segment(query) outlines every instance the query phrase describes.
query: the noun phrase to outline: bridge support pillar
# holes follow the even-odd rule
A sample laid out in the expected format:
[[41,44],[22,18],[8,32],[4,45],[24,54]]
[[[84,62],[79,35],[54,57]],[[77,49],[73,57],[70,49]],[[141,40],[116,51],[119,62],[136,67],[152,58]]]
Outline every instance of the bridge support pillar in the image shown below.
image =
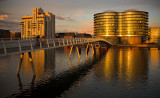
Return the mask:
[[76,47],[78,55],[79,59],[80,58],[79,49],[80,48]]
[[72,44],[70,51],[69,57],[69,59],[72,53],[73,46]]
[[5,43],[3,39],[2,40],[4,51],[5,56],[7,53],[7,51]]
[[[28,52],[29,60],[31,64],[33,75],[36,75],[35,70],[35,69],[32,57],[31,52]],[[23,56],[24,58],[24,53],[22,53],[20,59],[19,65],[18,66],[17,75],[19,75],[22,64]]]
[[17,72],[17,74],[18,76],[21,68],[22,62],[24,55],[24,53],[21,53],[20,59]]
[[94,48],[92,43],[91,44],[93,53],[94,55]]

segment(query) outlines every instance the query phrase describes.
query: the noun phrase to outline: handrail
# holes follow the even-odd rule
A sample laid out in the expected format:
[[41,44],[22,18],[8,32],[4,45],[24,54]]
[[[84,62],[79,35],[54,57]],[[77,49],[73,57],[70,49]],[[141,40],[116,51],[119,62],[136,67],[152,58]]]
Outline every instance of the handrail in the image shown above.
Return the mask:
[[[3,54],[5,55],[10,53],[13,52],[17,52],[21,53],[27,51],[32,51],[45,49],[57,47],[61,47],[66,46],[79,44],[88,43],[98,41],[105,41],[104,39],[96,38],[63,38],[49,39],[39,38],[37,39],[24,39],[8,40],[3,40],[5,39],[0,40],[0,55]],[[19,51],[16,50],[18,49]]]

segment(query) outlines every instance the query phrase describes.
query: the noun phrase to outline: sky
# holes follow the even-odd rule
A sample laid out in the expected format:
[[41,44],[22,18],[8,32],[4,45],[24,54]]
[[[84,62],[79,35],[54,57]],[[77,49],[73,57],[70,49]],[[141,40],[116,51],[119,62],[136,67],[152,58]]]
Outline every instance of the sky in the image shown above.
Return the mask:
[[93,23],[94,19],[93,15],[97,13],[103,12],[109,10],[119,11],[119,12],[131,9],[149,12],[149,26],[152,27],[160,27],[160,18],[159,20],[160,14],[160,9],[159,0],[0,0],[0,29],[7,29],[12,31],[13,32],[20,32],[21,30],[20,22],[22,17],[25,15],[32,15],[32,9],[34,8],[41,7],[45,12],[49,12],[55,14],[56,18],[56,32],[71,32],[88,33],[93,34],[94,25]]

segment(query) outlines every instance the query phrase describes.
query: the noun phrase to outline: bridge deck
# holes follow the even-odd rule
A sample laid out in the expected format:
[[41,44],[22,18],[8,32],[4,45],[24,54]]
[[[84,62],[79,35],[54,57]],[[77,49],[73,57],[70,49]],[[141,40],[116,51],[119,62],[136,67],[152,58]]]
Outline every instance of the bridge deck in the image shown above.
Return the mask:
[[0,41],[0,56],[10,55],[11,54],[22,53],[34,51],[45,49],[54,48],[62,47],[67,46],[73,45],[84,44],[91,42],[101,41],[103,39],[89,38],[74,38],[70,39],[53,39],[55,40],[51,39],[50,40],[48,39],[40,39],[39,41],[35,40],[14,40],[10,41],[5,40],[4,42],[4,40]]

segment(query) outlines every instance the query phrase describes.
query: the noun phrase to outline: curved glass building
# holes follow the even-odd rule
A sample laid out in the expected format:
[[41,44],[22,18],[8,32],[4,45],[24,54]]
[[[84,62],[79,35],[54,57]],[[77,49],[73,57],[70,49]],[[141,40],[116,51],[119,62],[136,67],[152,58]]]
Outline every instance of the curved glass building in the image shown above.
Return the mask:
[[[123,43],[123,40],[120,39],[123,39],[127,40],[127,37],[131,37],[133,38],[137,37],[136,39],[136,41],[138,37],[140,38],[137,40],[140,40],[138,43],[141,41],[141,37],[146,35],[148,31],[148,12],[141,11],[130,10],[122,12],[108,11],[100,13],[94,14],[94,34],[95,36],[99,36],[107,38],[108,37],[112,37],[112,39],[116,39],[119,40],[121,41],[116,43]],[[126,42],[130,44],[129,42],[125,41]],[[118,39],[117,38],[118,36]]]

